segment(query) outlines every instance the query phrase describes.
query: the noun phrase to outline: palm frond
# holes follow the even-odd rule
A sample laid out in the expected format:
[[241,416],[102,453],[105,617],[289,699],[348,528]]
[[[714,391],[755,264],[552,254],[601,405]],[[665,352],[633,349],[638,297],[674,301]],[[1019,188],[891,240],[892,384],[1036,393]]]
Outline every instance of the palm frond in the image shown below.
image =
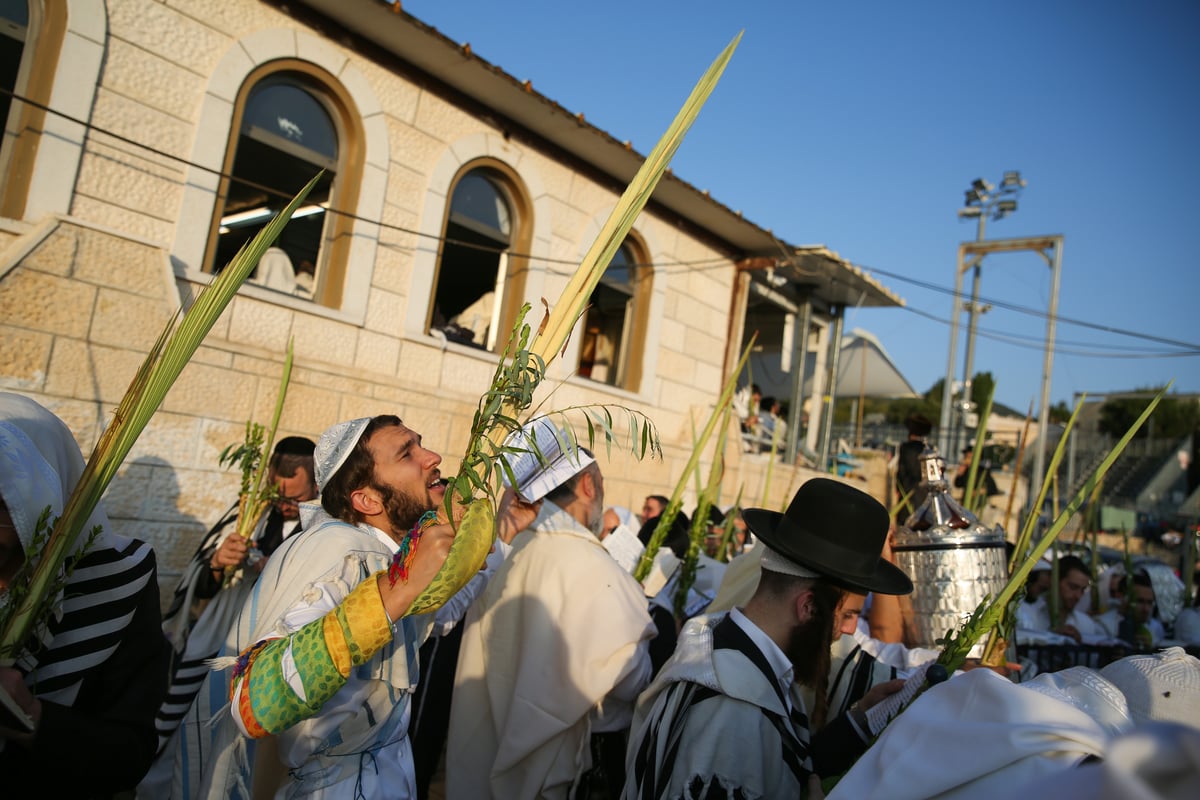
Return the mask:
[[[971,649],[986,634],[994,629],[1001,620],[1005,610],[1024,586],[1033,567],[1079,510],[1137,432],[1153,412],[1170,388],[1169,383],[1151,402],[1058,515],[1041,539],[1031,548],[1024,561],[1011,575],[1007,584],[995,598],[985,598],[958,632],[948,632],[947,637],[939,642],[944,648],[937,661],[950,673],[961,667]],[[1057,463],[1053,462],[1039,493],[1039,500],[1043,500]],[[1063,436],[1055,456],[1060,456],[1068,434]],[[1078,404],[1067,427],[1073,424],[1080,409]]]
[[119,404],[112,421],[100,437],[46,544],[37,568],[31,576],[26,602],[19,606],[5,622],[0,638],[0,648],[9,651],[23,646],[37,621],[32,611],[48,594],[61,569],[66,556],[74,550],[86,522],[137,439],[196,350],[241,286],[253,271],[263,253],[273,244],[293,214],[321,178],[319,174],[246,245],[241,249],[225,269],[201,292],[176,325],[177,315],[168,322],[136,374]]
[[667,507],[663,512],[634,572],[635,579],[639,582],[643,581],[650,572],[655,557],[680,510],[683,493],[692,474],[698,468],[699,460],[716,424],[732,401],[738,378],[746,363],[757,338],[757,334],[753,334],[750,339],[738,363],[732,371],[710,416],[674,489]]

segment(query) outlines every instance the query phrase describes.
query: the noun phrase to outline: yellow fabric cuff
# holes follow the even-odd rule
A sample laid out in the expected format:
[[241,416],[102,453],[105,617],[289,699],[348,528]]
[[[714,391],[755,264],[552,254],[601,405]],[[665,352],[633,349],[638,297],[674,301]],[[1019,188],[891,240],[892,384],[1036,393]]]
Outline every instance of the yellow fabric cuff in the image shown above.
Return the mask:
[[394,634],[391,622],[386,612],[378,587],[378,576],[385,573],[376,573],[359,584],[326,618],[325,626],[326,642],[332,659],[339,672],[344,676],[348,675],[351,667],[363,664],[392,640]]

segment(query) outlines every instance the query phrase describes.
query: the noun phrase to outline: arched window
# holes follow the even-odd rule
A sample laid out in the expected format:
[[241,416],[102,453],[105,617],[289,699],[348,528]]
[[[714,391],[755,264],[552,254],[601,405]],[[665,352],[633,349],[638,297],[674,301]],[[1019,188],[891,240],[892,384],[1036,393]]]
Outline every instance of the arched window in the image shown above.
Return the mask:
[[523,296],[525,257],[529,237],[528,210],[515,177],[498,166],[475,166],[461,174],[454,185],[449,204],[445,233],[429,318],[429,329],[441,331],[449,340],[494,351],[505,344]]
[[29,8],[27,0],[0,0],[0,89],[5,90],[0,96],[0,122],[7,122],[12,100],[11,93],[17,90],[18,78],[29,27]]
[[592,294],[584,318],[578,375],[600,382],[634,391],[639,389],[645,334],[651,270],[642,254],[644,250],[634,237],[627,237],[614,256]]
[[[18,219],[24,217],[39,147],[44,134],[59,134],[60,122],[39,106],[24,102],[12,95],[27,98],[38,104],[49,105],[69,15],[66,0],[0,0],[0,90],[0,124],[3,128],[3,141],[0,147],[0,215]],[[56,151],[56,170],[62,174],[71,174],[70,164],[64,163],[64,150]],[[62,102],[55,103],[61,112]]]
[[297,62],[291,65],[269,65],[245,82],[234,118],[235,132],[226,161],[229,178],[223,179],[206,256],[205,271],[219,272],[254,235],[320,170],[325,172],[249,280],[266,288],[336,306],[340,300],[344,245],[352,220],[327,210],[350,207],[359,166],[353,157],[354,119],[345,100],[315,74],[313,67]]

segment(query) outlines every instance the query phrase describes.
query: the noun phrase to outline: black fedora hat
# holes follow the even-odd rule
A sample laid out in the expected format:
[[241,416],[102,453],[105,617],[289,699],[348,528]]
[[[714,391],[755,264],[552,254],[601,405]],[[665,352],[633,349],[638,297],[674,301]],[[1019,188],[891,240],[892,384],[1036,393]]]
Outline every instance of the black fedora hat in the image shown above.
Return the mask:
[[911,593],[913,584],[903,571],[880,557],[888,533],[889,519],[887,510],[871,496],[850,486],[830,479],[813,478],[799,488],[785,513],[762,509],[745,509],[742,513],[748,528],[773,551],[847,589],[854,591],[895,595]]

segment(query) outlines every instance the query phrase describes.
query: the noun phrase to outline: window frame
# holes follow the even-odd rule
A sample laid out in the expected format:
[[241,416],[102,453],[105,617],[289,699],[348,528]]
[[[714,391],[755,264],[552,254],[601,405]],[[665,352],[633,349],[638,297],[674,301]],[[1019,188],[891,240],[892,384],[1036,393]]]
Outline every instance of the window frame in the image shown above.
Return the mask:
[[[574,377],[594,383],[636,394],[640,393],[645,368],[652,300],[654,288],[654,271],[645,242],[636,231],[631,230],[621,244],[621,248],[627,248],[631,262],[629,267],[631,296],[622,325],[623,329],[620,346],[614,364],[617,380],[613,382],[599,380],[580,374],[586,331],[580,331],[580,342],[575,361]],[[588,324],[586,310],[580,321],[581,326]]]
[[242,131],[246,103],[255,87],[264,81],[289,72],[299,77],[297,84],[322,105],[331,117],[338,139],[338,164],[328,205],[316,267],[316,276],[311,298],[295,297],[302,302],[337,310],[342,306],[355,221],[353,213],[334,213],[334,209],[357,209],[365,159],[363,126],[352,99],[338,80],[318,65],[295,58],[279,58],[262,64],[247,73],[238,90],[229,127],[224,156],[209,223],[200,271],[211,277],[217,267],[214,263],[220,225]]
[[[7,119],[0,121],[3,128],[3,140],[0,146],[0,216],[16,219],[24,219],[37,163],[38,148],[47,129],[47,111],[19,101],[14,96]],[[29,18],[20,63],[13,92],[47,107],[50,102],[69,19],[68,0],[28,0]]]
[[[438,335],[432,327],[436,300],[445,254],[445,244],[452,221],[451,208],[455,192],[463,178],[481,169],[509,203],[510,230],[508,249],[501,252],[496,284],[505,288],[501,297],[497,329],[492,337],[495,343],[495,348],[479,348],[481,352],[496,353],[503,347],[524,303],[534,226],[534,210],[526,184],[511,167],[498,159],[484,156],[470,160],[460,166],[446,191],[439,237],[439,251],[435,260],[422,329],[424,335]],[[501,273],[505,274],[504,280],[500,281]]]

